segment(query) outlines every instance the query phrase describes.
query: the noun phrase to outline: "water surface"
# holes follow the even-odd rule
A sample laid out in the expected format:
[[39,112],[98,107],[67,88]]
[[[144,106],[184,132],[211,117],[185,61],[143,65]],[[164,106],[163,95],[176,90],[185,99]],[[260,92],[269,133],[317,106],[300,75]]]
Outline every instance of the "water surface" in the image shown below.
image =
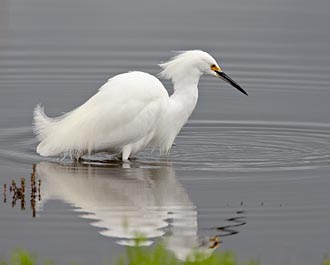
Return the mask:
[[[114,260],[131,241],[136,231],[147,234],[149,246],[158,240],[167,240],[169,249],[181,259],[192,246],[209,251],[210,239],[216,236],[221,239],[220,250],[233,250],[242,258],[260,258],[264,264],[320,264],[323,255],[330,252],[330,182],[329,178],[330,160],[330,56],[330,2],[321,0],[251,1],[236,0],[229,2],[211,0],[203,1],[122,1],[115,3],[101,0],[93,1],[75,1],[5,0],[0,2],[0,185],[7,184],[6,202],[0,203],[0,256],[4,256],[13,248],[21,246],[63,264],[73,261],[82,261],[92,264],[100,264],[105,260]],[[101,165],[97,163],[72,164],[67,161],[40,158],[35,152],[36,143],[31,128],[33,106],[41,102],[46,106],[46,113],[53,117],[72,109],[88,99],[112,75],[131,70],[142,70],[156,75],[159,71],[157,64],[171,56],[171,50],[203,49],[218,58],[223,69],[249,93],[248,98],[226,84],[212,77],[203,77],[200,82],[200,99],[196,110],[176,140],[176,144],[168,160],[159,159],[157,152],[142,152],[132,164],[109,163]],[[32,164],[36,164],[36,178],[41,180],[41,200],[36,196],[34,219],[29,197],[25,201],[25,210],[21,210],[21,200],[13,208],[8,188],[12,180],[20,181],[21,176],[25,176],[29,195]],[[171,84],[166,81],[165,84],[171,92]]]

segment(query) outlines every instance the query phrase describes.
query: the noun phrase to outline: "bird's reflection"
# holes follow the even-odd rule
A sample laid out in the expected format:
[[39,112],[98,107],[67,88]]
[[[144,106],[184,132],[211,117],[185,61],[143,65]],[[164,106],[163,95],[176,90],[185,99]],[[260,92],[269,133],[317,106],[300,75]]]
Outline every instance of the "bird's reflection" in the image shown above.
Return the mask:
[[146,238],[145,244],[150,246],[157,237],[165,238],[167,247],[180,259],[184,260],[193,248],[209,254],[219,245],[218,237],[202,238],[198,236],[197,212],[187,193],[176,177],[174,169],[171,165],[144,165],[132,163],[126,168],[115,166],[76,165],[70,166],[47,162],[42,162],[37,165],[37,173],[42,180],[43,204],[47,199],[56,198],[61,199],[75,206],[81,213],[81,217],[90,219],[91,225],[99,227],[101,235],[117,238],[117,243],[125,245],[133,244],[133,239],[142,235]]

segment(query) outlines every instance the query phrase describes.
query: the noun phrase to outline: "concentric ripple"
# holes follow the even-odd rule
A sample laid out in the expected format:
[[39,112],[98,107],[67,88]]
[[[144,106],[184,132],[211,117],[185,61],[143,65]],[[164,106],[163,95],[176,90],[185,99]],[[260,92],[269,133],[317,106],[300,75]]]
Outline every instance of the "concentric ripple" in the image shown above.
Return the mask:
[[177,140],[177,144],[171,156],[172,160],[181,164],[189,166],[196,165],[200,167],[220,170],[241,171],[287,170],[321,168],[330,166],[330,127],[323,125],[308,124],[268,123],[232,123],[228,122],[200,123],[196,122],[187,126]]
[[[176,144],[173,148],[169,159],[181,168],[196,168],[204,170],[235,171],[263,171],[309,169],[330,167],[330,126],[322,124],[292,123],[239,122],[215,122],[190,122],[183,130],[176,139]],[[1,157],[6,160],[30,163],[39,159],[35,152],[36,141],[33,137],[31,129],[26,127],[0,130],[0,140],[2,144]],[[147,151],[138,154],[138,161],[151,165],[158,160],[158,152],[151,153]]]

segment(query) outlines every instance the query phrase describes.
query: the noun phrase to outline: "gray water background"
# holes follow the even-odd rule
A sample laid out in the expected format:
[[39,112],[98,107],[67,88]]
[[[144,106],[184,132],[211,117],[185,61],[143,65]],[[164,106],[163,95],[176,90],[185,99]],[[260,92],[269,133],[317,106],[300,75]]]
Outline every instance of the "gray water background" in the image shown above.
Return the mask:
[[[110,76],[132,70],[140,70],[155,74],[159,73],[158,63],[167,60],[174,50],[201,49],[211,53],[218,61],[224,70],[250,94],[246,97],[219,80],[204,76],[199,84],[200,97],[198,105],[189,122],[178,137],[169,162],[170,173],[163,171],[163,162],[158,162],[157,153],[142,153],[131,168],[96,168],[93,174],[94,182],[83,182],[91,176],[89,171],[68,176],[83,181],[82,187],[103,180],[116,190],[94,187],[96,193],[105,194],[99,203],[106,206],[111,195],[120,193],[122,187],[131,186],[133,194],[144,194],[155,191],[147,184],[160,182],[161,192],[168,192],[161,182],[168,175],[179,188],[178,194],[187,201],[197,214],[199,236],[221,235],[221,250],[234,250],[240,258],[260,258],[263,264],[320,264],[323,255],[330,252],[330,182],[329,178],[330,152],[330,2],[323,0],[308,1],[298,0],[171,1],[81,1],[0,0],[0,184],[10,183],[12,179],[30,178],[32,164],[42,160],[35,152],[36,143],[31,128],[33,106],[40,102],[46,106],[47,115],[56,116],[84,103]],[[70,181],[62,186],[46,185],[48,179],[41,174],[44,200],[39,205],[37,218],[33,218],[29,207],[24,211],[11,207],[7,191],[7,203],[0,203],[0,257],[4,256],[15,247],[21,246],[63,264],[73,260],[100,265],[104,259],[115,259],[124,249],[114,236],[102,235],[102,229],[76,210],[91,209],[83,205],[83,198],[75,197],[75,189]],[[122,199],[106,213],[125,214],[126,201]],[[148,198],[135,207],[147,205]],[[158,168],[165,176],[159,176],[154,167]],[[50,178],[60,180],[56,175],[49,173]],[[153,202],[158,198],[155,194],[149,201]],[[164,83],[171,92],[171,83]],[[153,212],[146,206],[147,213]]]

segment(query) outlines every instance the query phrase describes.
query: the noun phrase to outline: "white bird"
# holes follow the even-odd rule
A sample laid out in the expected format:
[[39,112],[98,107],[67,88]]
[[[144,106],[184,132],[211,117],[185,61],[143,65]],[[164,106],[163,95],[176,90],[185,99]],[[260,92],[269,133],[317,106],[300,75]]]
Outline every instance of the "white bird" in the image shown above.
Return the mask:
[[53,118],[46,117],[42,105],[37,105],[34,110],[34,131],[40,143],[37,147],[37,152],[42,156],[49,156],[68,155],[78,160],[84,155],[103,151],[120,154],[121,159],[125,161],[132,157],[147,146],[158,147],[162,155],[168,155],[175,138],[192,113],[196,105],[198,97],[198,83],[201,76],[205,74],[219,77],[233,86],[243,93],[248,95],[240,86],[224,73],[214,58],[206,52],[199,50],[192,50],[180,53],[166,62],[159,65],[162,69],[160,77],[172,80],[175,92],[170,96],[160,81],[154,76],[147,73],[134,71],[117,75],[110,79],[100,88],[96,94],[79,107],[59,117]]

